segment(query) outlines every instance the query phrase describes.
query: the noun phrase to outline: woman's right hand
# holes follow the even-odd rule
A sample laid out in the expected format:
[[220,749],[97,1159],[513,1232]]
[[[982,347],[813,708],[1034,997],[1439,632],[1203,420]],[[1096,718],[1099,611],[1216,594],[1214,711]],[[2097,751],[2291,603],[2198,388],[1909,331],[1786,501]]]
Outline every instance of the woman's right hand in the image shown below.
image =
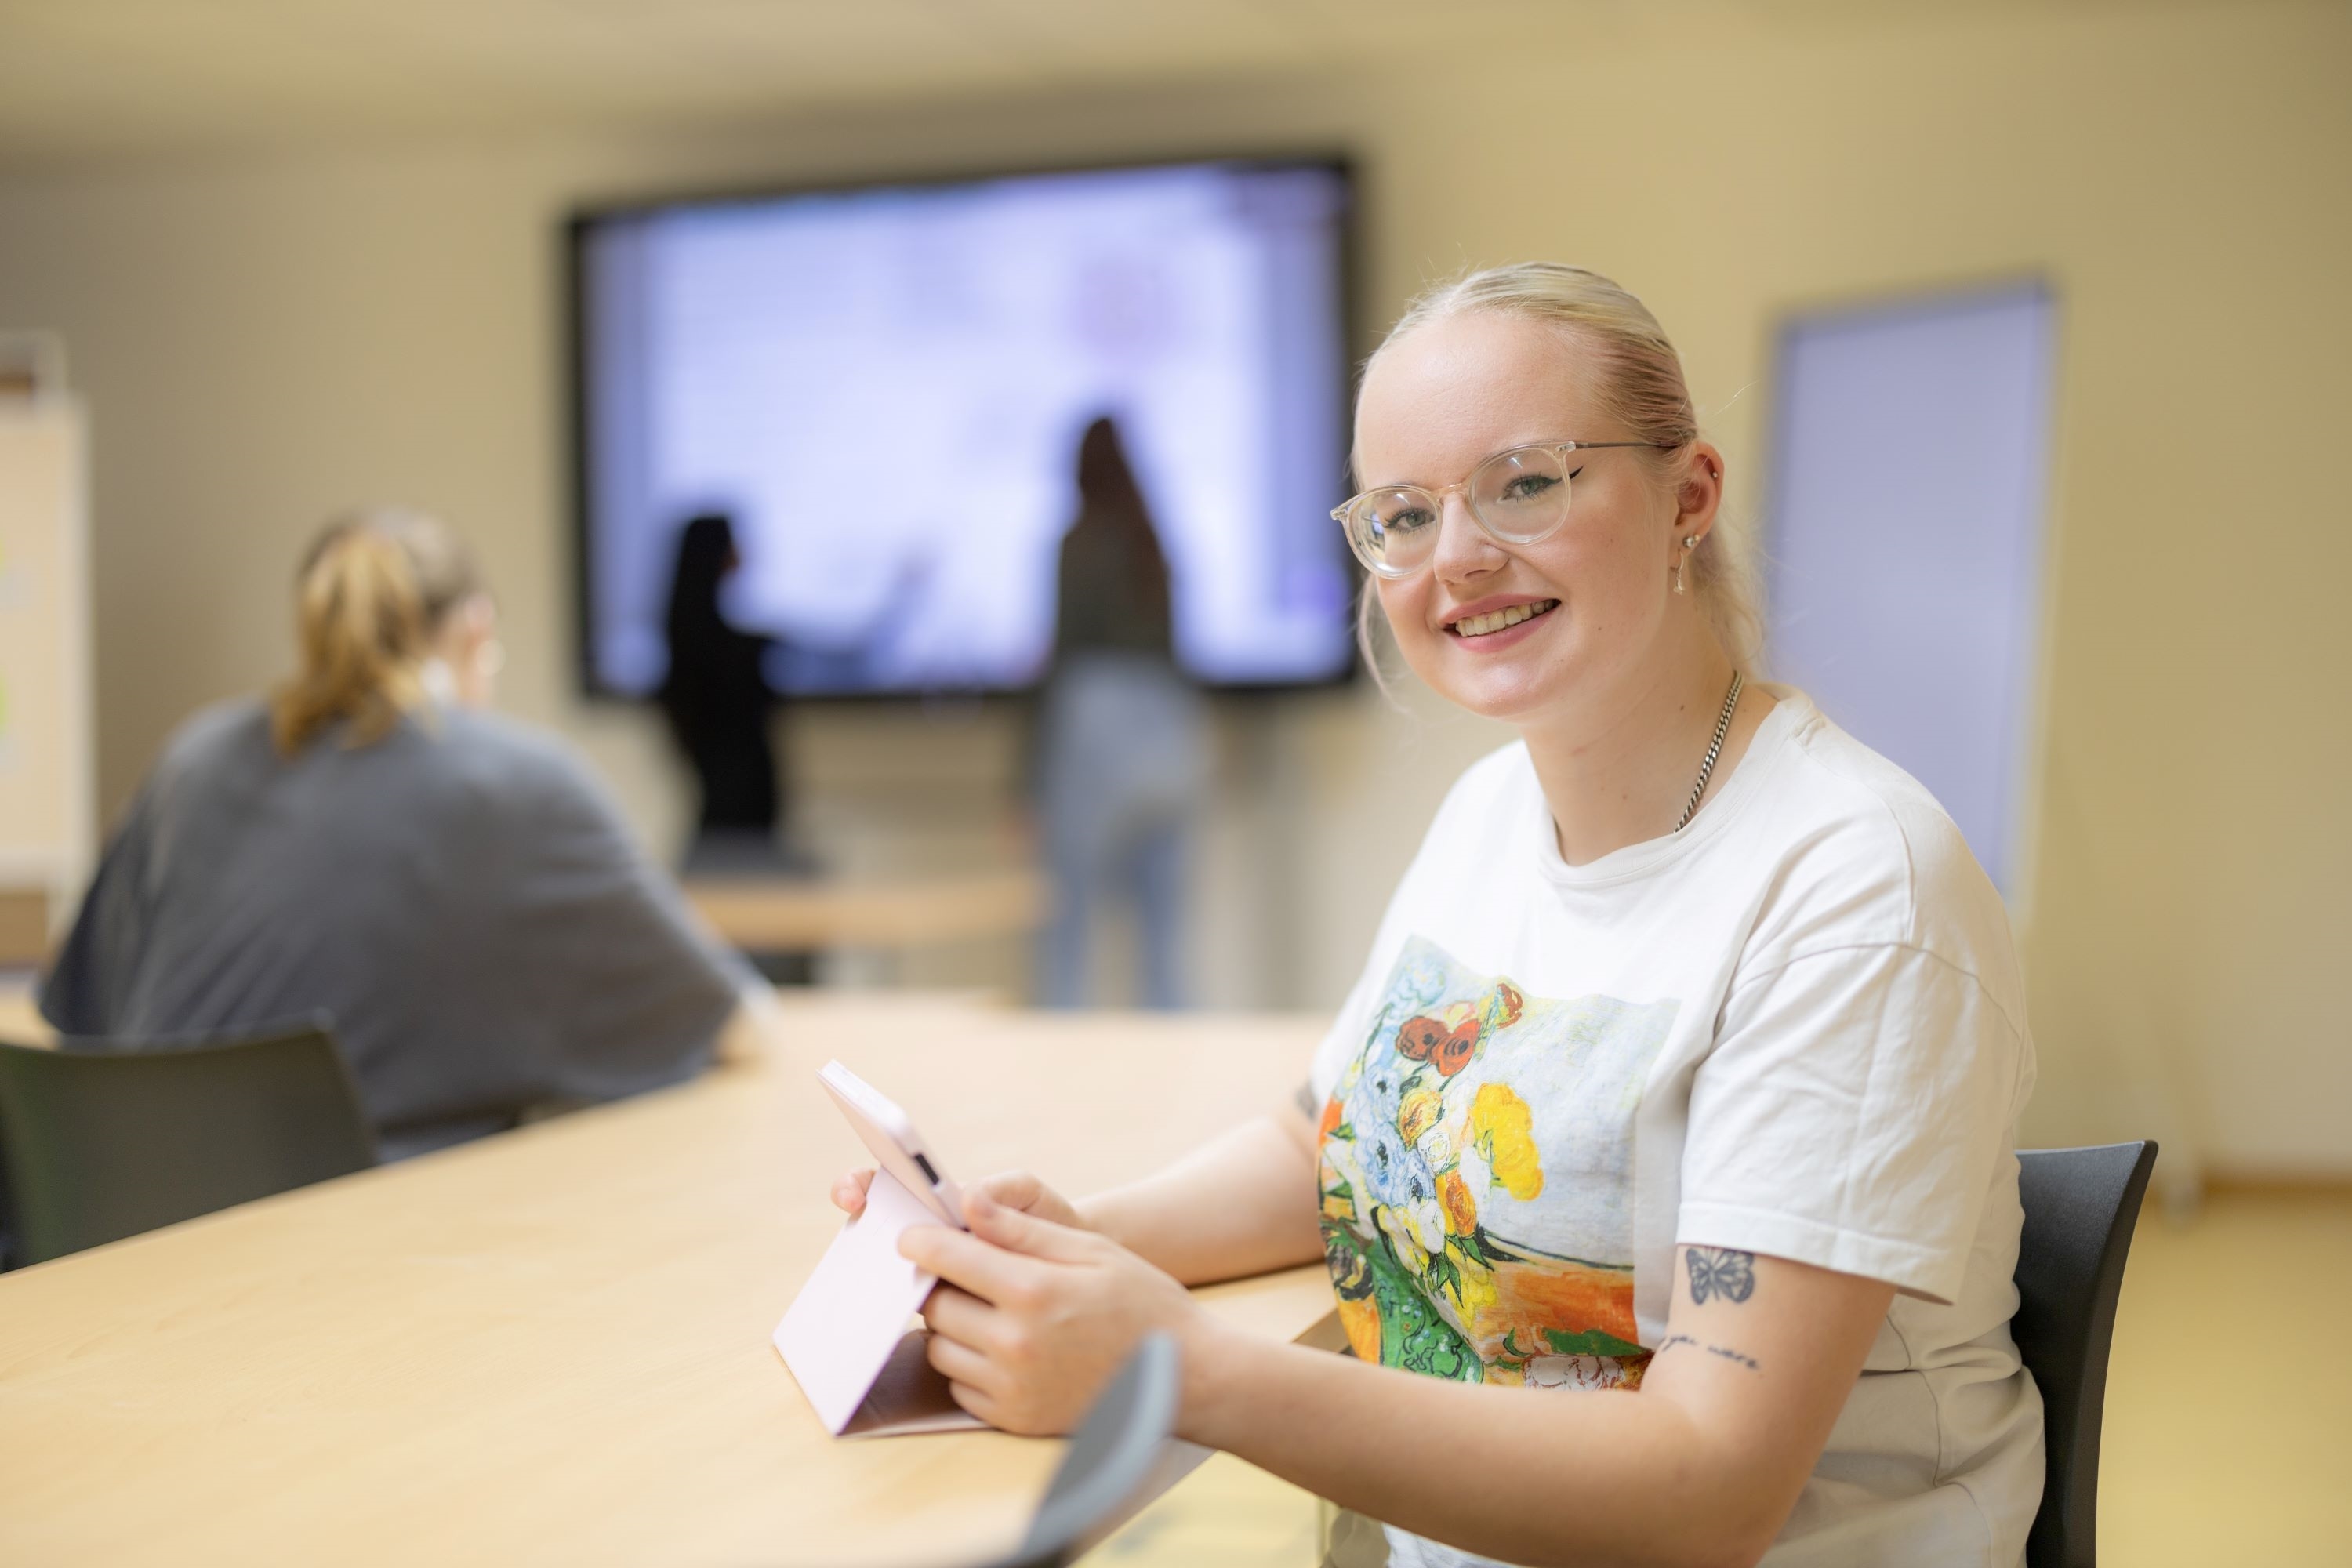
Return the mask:
[[[987,1176],[965,1190],[982,1194],[1002,1205],[1060,1226],[1083,1230],[1093,1228],[1070,1202],[1029,1173],[1016,1170]],[[851,1216],[863,1213],[867,1189],[876,1173],[871,1167],[850,1172],[836,1179],[829,1194],[836,1206]]]

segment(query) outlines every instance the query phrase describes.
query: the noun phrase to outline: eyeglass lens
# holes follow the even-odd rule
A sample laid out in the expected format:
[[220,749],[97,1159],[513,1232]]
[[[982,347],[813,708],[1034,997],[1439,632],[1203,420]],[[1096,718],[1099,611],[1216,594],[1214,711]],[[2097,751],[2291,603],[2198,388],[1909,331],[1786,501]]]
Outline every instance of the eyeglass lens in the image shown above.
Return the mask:
[[[1533,543],[1559,528],[1568,515],[1570,483],[1559,449],[1531,446],[1497,454],[1478,466],[1465,489],[1474,516],[1489,533],[1505,542]],[[1412,570],[1429,559],[1438,540],[1444,503],[1435,494],[1417,487],[1394,487],[1366,492],[1350,514],[1350,534],[1359,551],[1373,568],[1400,573]]]

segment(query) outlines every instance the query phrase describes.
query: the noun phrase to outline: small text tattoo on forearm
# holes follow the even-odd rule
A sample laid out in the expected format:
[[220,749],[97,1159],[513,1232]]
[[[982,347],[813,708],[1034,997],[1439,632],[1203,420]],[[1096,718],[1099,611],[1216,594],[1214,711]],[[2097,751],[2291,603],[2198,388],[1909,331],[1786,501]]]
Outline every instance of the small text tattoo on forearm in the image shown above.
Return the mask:
[[1703,1305],[1717,1295],[1732,1303],[1743,1303],[1750,1298],[1755,1287],[1754,1255],[1748,1251],[1689,1246],[1685,1249],[1693,1304]]
[[1663,1354],[1666,1351],[1681,1345],[1687,1345],[1706,1351],[1709,1354],[1740,1364],[1750,1370],[1760,1371],[1760,1365],[1754,1358],[1730,1348],[1709,1344],[1705,1344],[1689,1335],[1677,1333],[1670,1336],[1659,1348],[1657,1353]]

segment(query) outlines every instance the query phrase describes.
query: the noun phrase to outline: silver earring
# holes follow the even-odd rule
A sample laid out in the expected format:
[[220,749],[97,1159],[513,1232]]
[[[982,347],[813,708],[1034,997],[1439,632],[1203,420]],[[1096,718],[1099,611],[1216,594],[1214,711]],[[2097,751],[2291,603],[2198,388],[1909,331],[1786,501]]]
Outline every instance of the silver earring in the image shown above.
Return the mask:
[[1679,595],[1685,594],[1684,566],[1689,552],[1696,544],[1698,536],[1685,536],[1682,542],[1684,555],[1677,560],[1674,574],[1673,593]]

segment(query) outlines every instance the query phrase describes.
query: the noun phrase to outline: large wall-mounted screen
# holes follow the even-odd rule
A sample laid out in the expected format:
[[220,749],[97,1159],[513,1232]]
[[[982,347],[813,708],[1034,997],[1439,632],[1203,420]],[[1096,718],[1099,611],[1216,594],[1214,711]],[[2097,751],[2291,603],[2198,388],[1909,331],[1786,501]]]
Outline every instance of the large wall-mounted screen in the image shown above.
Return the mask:
[[866,695],[1020,689],[1039,680],[1055,652],[1060,542],[1076,516],[1079,441],[1097,420],[1111,419],[1165,557],[1172,651],[1184,671],[1208,686],[1301,686],[1342,679],[1352,667],[1350,564],[1328,510],[1345,495],[1344,251],[1351,190],[1337,163],[1214,162],[863,188],[600,211],[572,222],[584,680],[592,691],[640,697],[658,688],[667,664],[664,614],[684,524],[715,511],[732,520],[739,563],[724,588],[729,620],[776,640],[766,658],[772,683],[791,695]]

